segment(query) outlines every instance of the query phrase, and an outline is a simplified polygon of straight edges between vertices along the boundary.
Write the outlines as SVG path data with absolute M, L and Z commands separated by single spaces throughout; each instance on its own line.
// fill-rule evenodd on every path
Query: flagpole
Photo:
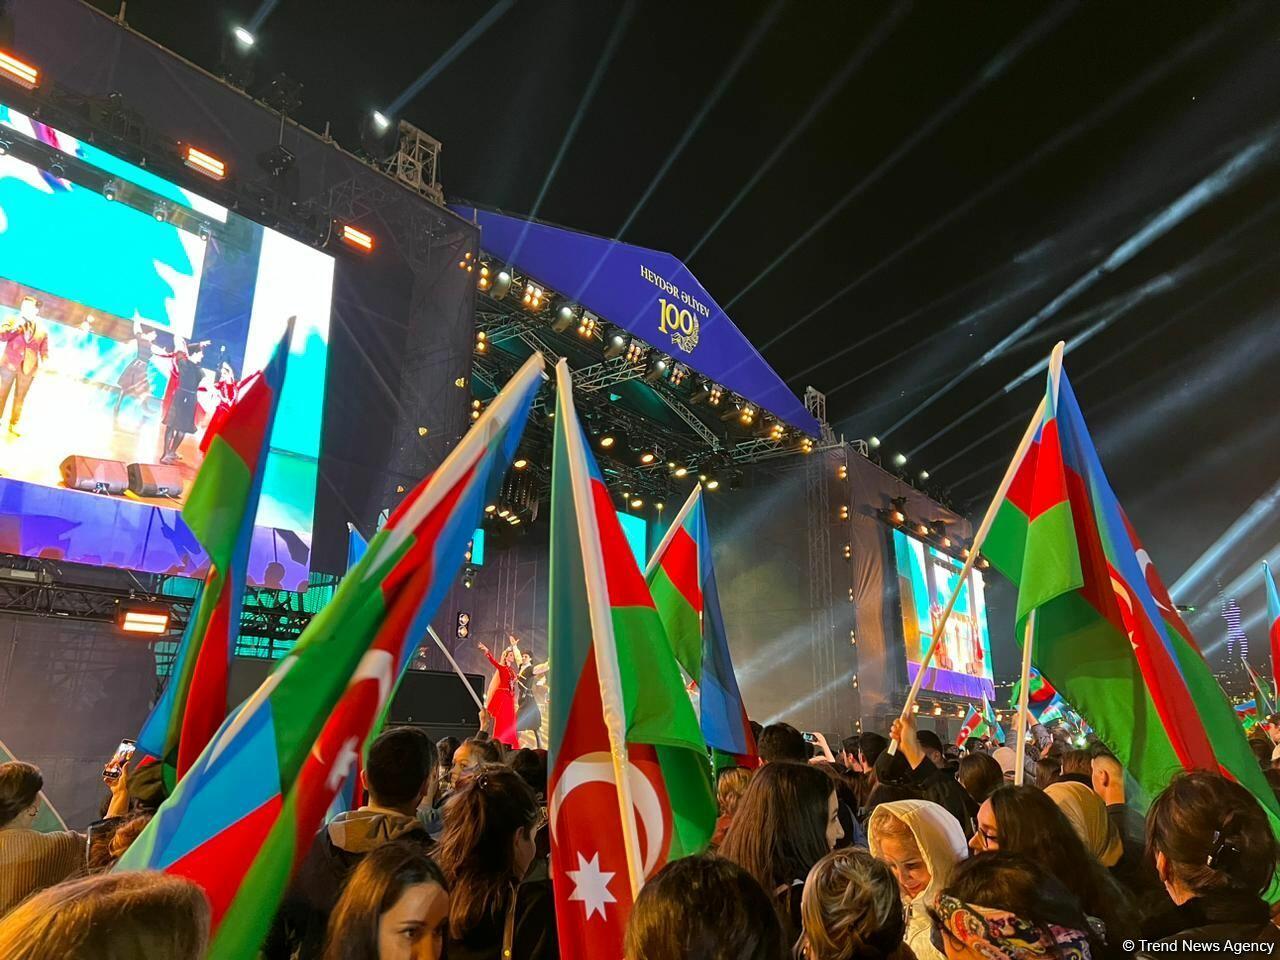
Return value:
M 965 561 L 957 580 L 957 585 L 935 626 L 933 639 L 918 670 L 903 707 L 901 718 L 905 722 L 908 718 L 919 694 L 924 678 L 933 661 L 938 645 L 945 633 L 945 628 L 961 592 L 967 584 L 969 575 L 997 513 L 1030 446 L 1041 423 L 1047 402 L 1043 396 L 1027 428 L 974 536 L 968 557 Z M 896 739 L 891 741 L 888 750 L 890 756 L 896 753 L 898 744 Z
M 452 668 L 462 682 L 467 691 L 475 703 L 478 709 L 484 710 L 485 706 L 467 679 L 464 673 L 444 643 L 434 630 L 429 624 L 426 630 L 450 664 Z
M 702 485 L 697 483 L 680 509 L 672 520 L 645 567 L 644 574 L 646 581 L 652 575 L 661 557 L 697 502 L 701 495 Z
M 1029 679 L 1031 667 L 1034 627 L 1037 610 L 1033 607 L 1027 615 L 1024 631 L 1021 681 L 1019 699 L 1019 710 L 1015 741 L 1015 756 L 1014 785 L 1023 785 L 1025 775 L 1027 718 L 1029 714 Z

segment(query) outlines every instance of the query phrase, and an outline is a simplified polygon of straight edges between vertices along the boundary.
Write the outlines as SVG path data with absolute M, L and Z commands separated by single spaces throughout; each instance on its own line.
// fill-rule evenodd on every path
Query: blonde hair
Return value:
M 716 786 L 718 810 L 720 816 L 731 816 L 735 813 L 739 800 L 746 790 L 750 783 L 753 771 L 742 767 L 733 767 L 723 770 L 719 775 Z
M 191 880 L 158 872 L 122 872 L 102 874 L 60 884 L 33 895 L 0 920 L 0 955 L 7 960 L 183 960 L 200 960 L 207 948 L 210 924 L 210 906 L 202 890 Z
M 815 864 L 804 885 L 801 912 L 808 960 L 852 960 L 890 956 L 902 946 L 905 922 L 898 885 L 889 867 L 859 847 L 833 851 Z
M 887 812 L 876 820 L 879 840 L 890 839 L 907 845 L 918 854 L 920 853 L 919 845 L 914 833 L 908 824 L 900 818 Z

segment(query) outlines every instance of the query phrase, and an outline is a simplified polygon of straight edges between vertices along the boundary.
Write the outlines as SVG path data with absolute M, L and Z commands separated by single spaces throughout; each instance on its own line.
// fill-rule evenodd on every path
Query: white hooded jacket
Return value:
M 919 960 L 946 960 L 932 944 L 930 919 L 926 908 L 932 904 L 948 882 L 956 865 L 968 855 L 968 845 L 960 825 L 952 814 L 938 804 L 925 800 L 903 800 L 883 803 L 875 807 L 868 822 L 869 851 L 878 859 L 882 856 L 880 843 L 886 818 L 893 817 L 905 823 L 911 831 L 931 877 L 930 883 L 915 897 L 903 899 L 906 916 L 905 941 Z

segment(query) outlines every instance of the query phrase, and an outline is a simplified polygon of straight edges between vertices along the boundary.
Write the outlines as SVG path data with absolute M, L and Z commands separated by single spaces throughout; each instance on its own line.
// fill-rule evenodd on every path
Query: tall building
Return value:
M 1233 664 L 1248 658 L 1248 641 L 1242 625 L 1242 616 L 1240 608 L 1234 597 L 1224 597 L 1220 593 L 1221 615 L 1226 624 L 1226 646 L 1228 661 Z

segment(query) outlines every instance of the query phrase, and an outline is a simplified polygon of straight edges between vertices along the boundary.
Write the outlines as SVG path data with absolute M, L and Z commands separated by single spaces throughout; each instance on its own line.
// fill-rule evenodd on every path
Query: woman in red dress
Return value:
M 496 675 L 490 686 L 491 692 L 486 706 L 487 710 L 494 718 L 494 728 L 493 737 L 514 749 L 518 744 L 516 725 L 515 694 L 516 671 L 514 667 L 515 661 L 515 652 L 510 648 L 503 650 L 500 661 L 494 658 L 486 645 L 480 642 L 479 647 L 496 671 Z

